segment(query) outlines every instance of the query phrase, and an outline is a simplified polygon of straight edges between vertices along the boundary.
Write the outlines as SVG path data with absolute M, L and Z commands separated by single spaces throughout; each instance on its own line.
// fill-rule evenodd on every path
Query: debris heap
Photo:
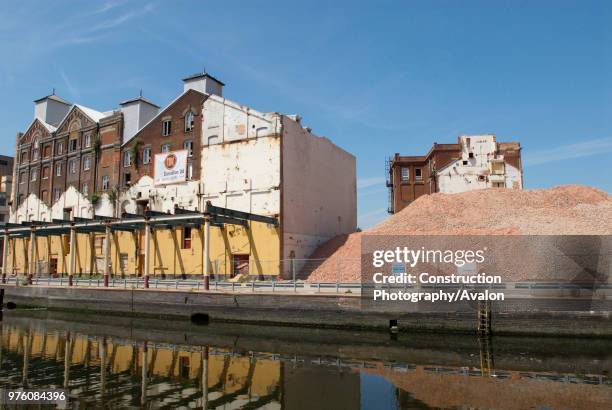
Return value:
M 612 196 L 592 187 L 569 185 L 547 189 L 525 190 L 494 189 L 478 190 L 457 194 L 437 193 L 420 197 L 409 206 L 367 231 L 335 237 L 320 246 L 310 258 L 326 260 L 310 271 L 307 280 L 315 282 L 358 282 L 360 278 L 360 258 L 361 238 L 362 234 L 375 235 L 612 235 Z

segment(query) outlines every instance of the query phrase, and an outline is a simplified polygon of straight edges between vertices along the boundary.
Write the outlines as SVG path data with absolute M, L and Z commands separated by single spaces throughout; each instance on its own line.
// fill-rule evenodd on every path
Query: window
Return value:
M 171 134 L 171 120 L 166 120 L 162 122 L 162 134 L 163 136 L 167 136 Z
M 82 186 L 82 194 L 84 195 L 88 195 L 88 183 L 83 183 Z
M 49 168 L 50 167 L 46 166 L 42 168 L 42 179 L 48 179 L 49 177 Z
M 102 175 L 102 188 L 103 190 L 107 190 L 109 189 L 109 185 L 110 179 L 108 175 L 104 175 L 103 177 Z
M 186 176 L 187 179 L 192 179 L 193 170 L 193 166 L 191 162 L 190 161 L 187 165 Z
M 37 181 L 38 177 L 38 169 L 32 169 L 31 172 L 31 181 Z
M 409 180 L 409 168 L 407 167 L 402 167 L 401 170 L 401 181 L 404 182 L 408 182 Z
M 41 197 L 43 202 L 48 202 L 48 192 L 47 190 L 43 190 L 41 193 Z
M 190 111 L 188 112 L 187 112 L 184 119 L 185 131 L 186 132 L 192 131 L 194 126 L 194 116 L 192 112 Z
M 21 153 L 20 162 L 22 163 L 27 161 L 27 153 L 28 152 L 24 151 L 22 152 Z
M 143 151 L 143 164 L 149 164 L 151 161 L 151 147 L 145 147 Z
M 19 201 L 18 199 L 19 205 L 23 204 L 23 203 L 25 199 L 25 198 L 24 194 L 20 194 L 19 197 Z
M 131 182 L 131 174 L 130 172 L 126 172 L 124 175 L 124 186 L 128 187 Z
M 193 155 L 193 142 L 192 140 L 188 140 L 184 142 L 183 147 L 184 149 L 188 151 L 188 157 L 192 157 Z
M 422 169 L 420 168 L 415 168 L 415 180 L 422 180 Z
M 190 227 L 186 227 L 184 228 L 183 229 L 182 248 L 183 249 L 191 249 L 191 229 Z
M 161 147 L 161 151 L 162 153 L 166 153 L 170 151 L 170 144 L 163 144 Z
M 88 133 L 84 135 L 84 146 L 87 148 L 91 147 L 91 142 L 92 138 L 91 137 L 91 133 Z
M 0 196 L 0 206 L 6 206 L 6 197 L 2 196 L 1 198 Z
M 76 159 L 72 159 L 69 161 L 69 165 L 70 173 L 75 174 L 77 170 L 77 164 Z
M 44 148 L 44 157 L 47 158 L 50 156 L 51 150 L 51 145 L 46 145 Z
M 131 152 L 127 151 L 124 154 L 124 158 L 123 163 L 124 167 L 130 167 L 131 165 Z
M 69 142 L 69 152 L 75 151 L 77 148 L 77 140 L 76 138 L 74 139 L 70 139 Z
M 62 174 L 62 164 L 61 162 L 57 162 L 55 166 L 55 175 L 57 176 L 61 176 Z
M 55 201 L 59 200 L 59 199 L 61 195 L 61 189 L 59 188 L 54 188 L 53 200 Z
M 83 169 L 84 171 L 88 171 L 90 169 L 91 163 L 91 157 L 89 156 L 85 156 L 83 160 Z
M 56 155 L 60 155 L 63 154 L 64 148 L 64 146 L 63 141 L 59 141 L 61 142 L 57 142 L 56 147 Z
M 20 184 L 24 184 L 26 181 L 26 172 L 24 171 L 20 173 L 19 182 Z
M 39 159 L 40 153 L 40 142 L 37 138 L 34 142 L 33 149 L 33 160 L 35 160 Z

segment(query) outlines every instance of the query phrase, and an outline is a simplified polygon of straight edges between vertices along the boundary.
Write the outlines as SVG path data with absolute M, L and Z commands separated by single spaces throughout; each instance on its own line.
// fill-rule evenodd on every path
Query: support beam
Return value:
M 202 410 L 208 410 L 208 381 L 209 377 L 208 372 L 209 372 L 208 367 L 208 363 L 209 355 L 208 346 L 205 346 L 202 352 L 202 367 L 203 365 L 202 372 L 203 370 L 202 377 Z
M 34 228 L 32 228 L 30 232 L 30 239 L 29 248 L 28 263 L 27 278 L 28 284 L 31 284 L 32 282 L 33 273 L 35 269 L 34 262 L 35 256 L 35 242 L 36 240 Z
M 8 271 L 8 262 L 9 240 L 9 236 L 8 231 L 9 230 L 5 229 L 3 239 L 3 244 L 2 267 L 2 283 L 6 283 L 6 279 Z
M 210 282 L 210 266 L 209 262 L 210 242 L 210 215 L 205 215 L 204 232 L 204 241 L 203 258 L 204 290 L 209 290 Z
M 64 365 L 64 378 L 63 387 L 66 391 L 69 386 L 70 375 L 69 375 L 71 363 L 71 358 L 72 354 L 71 349 L 71 336 L 69 331 L 66 334 L 65 346 Z
M 100 395 L 102 399 L 105 395 L 106 383 L 106 337 L 102 337 L 98 339 L 99 352 L 100 360 Z
M 70 250 L 69 258 L 68 275 L 69 273 L 68 280 L 68 286 L 73 286 L 73 279 L 75 267 L 76 239 L 75 241 L 76 232 L 73 224 L 70 229 L 70 237 L 69 252 Z
M 147 358 L 148 348 L 146 340 L 143 344 L 142 353 L 142 370 L 141 393 L 141 405 L 144 409 L 146 403 L 147 391 Z
M 145 225 L 145 245 L 144 268 L 144 287 L 149 289 L 149 283 L 150 265 L 149 261 L 150 253 L 150 234 L 151 228 L 150 223 L 147 222 Z
M 109 286 L 110 256 L 110 250 L 111 230 L 110 226 L 107 225 L 105 229 L 105 234 L 104 257 L 104 286 L 107 287 Z

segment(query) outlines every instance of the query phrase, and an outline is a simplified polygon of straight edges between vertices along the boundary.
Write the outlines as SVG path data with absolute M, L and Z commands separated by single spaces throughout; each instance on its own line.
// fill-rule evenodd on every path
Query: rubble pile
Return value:
M 420 197 L 409 206 L 367 231 L 335 237 L 320 246 L 310 258 L 327 258 L 324 262 L 310 272 L 307 280 L 315 282 L 358 282 L 360 278 L 360 259 L 361 235 L 372 235 L 612 235 L 612 196 L 592 187 L 569 185 L 547 189 L 525 190 L 494 189 L 478 190 L 457 194 L 447 194 L 437 193 Z

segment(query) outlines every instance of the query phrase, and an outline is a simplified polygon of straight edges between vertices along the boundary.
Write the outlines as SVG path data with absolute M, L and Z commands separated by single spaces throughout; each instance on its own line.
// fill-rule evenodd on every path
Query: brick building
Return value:
M 182 92 L 163 108 L 140 96 L 122 102 L 113 110 L 101 111 L 70 103 L 53 94 L 35 101 L 34 119 L 24 132 L 17 135 L 15 171 L 18 180 L 13 189 L 9 230 L 14 230 L 8 266 L 11 273 L 59 274 L 69 271 L 79 274 L 110 272 L 133 275 L 202 274 L 205 264 L 204 243 L 208 243 L 210 273 L 222 275 L 244 274 L 266 276 L 285 274 L 299 265 L 292 260 L 307 258 L 320 244 L 337 235 L 351 233 L 356 229 L 356 189 L 355 158 L 326 138 L 314 135 L 310 128 L 302 125 L 300 116 L 261 112 L 223 98 L 223 83 L 206 72 L 183 78 Z M 216 221 L 208 234 L 199 222 L 173 226 L 161 223 L 147 236 L 142 224 L 124 222 L 135 217 L 196 215 L 207 217 L 210 207 L 243 216 Z M 113 220 L 113 232 L 101 232 L 97 224 Z M 172 178 L 160 180 L 159 175 Z
M 403 156 L 397 153 L 386 162 L 386 182 L 389 189 L 389 213 L 399 212 L 420 196 L 437 192 L 456 193 L 477 189 L 494 188 L 522 189 L 523 181 L 520 142 L 497 142 L 495 135 L 473 135 L 471 136 L 460 136 L 456 144 L 434 144 L 427 154 L 420 156 Z

